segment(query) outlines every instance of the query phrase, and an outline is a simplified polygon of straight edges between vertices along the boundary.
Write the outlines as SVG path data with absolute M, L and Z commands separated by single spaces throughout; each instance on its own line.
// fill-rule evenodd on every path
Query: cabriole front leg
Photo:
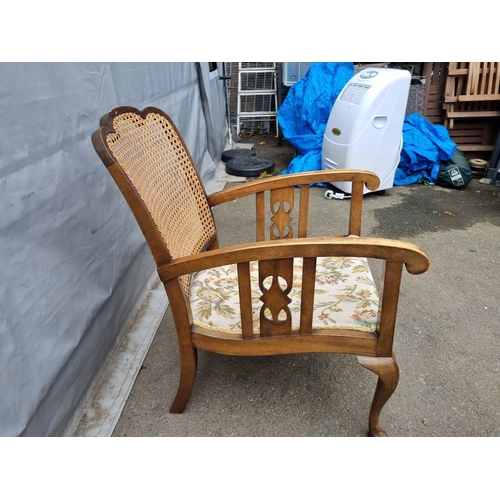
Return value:
M 399 378 L 399 370 L 393 353 L 392 357 L 381 357 L 357 356 L 358 361 L 361 365 L 374 373 L 378 376 L 378 380 L 369 416 L 369 436 L 382 437 L 386 437 L 389 435 L 382 430 L 379 424 L 379 417 L 382 409 L 394 392 L 398 384 Z

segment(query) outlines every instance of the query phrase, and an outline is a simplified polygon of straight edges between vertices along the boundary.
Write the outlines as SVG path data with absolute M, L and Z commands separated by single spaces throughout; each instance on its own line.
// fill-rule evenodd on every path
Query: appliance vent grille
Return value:
M 354 104 L 359 105 L 362 99 L 365 94 L 371 87 L 367 85 L 364 85 L 355 83 L 351 83 L 343 90 L 340 96 L 340 100 L 346 101 Z

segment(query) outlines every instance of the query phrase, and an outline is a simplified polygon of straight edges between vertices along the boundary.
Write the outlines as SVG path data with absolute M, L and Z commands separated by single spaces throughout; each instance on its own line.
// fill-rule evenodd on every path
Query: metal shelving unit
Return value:
M 264 132 L 268 132 L 270 127 L 270 122 L 274 120 L 276 127 L 276 135 L 278 135 L 278 128 L 277 111 L 278 107 L 277 84 L 277 70 L 276 63 L 245 63 L 239 62 L 238 67 L 237 112 L 237 133 L 239 134 L 243 125 L 249 122 L 253 123 L 250 127 L 253 131 L 260 130 Z

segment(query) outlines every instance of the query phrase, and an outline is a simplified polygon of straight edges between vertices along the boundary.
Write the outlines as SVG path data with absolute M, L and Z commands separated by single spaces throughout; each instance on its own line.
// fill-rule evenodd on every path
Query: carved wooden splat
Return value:
M 270 232 L 270 239 L 289 239 L 293 238 L 293 234 L 292 219 L 291 215 L 294 208 L 294 187 L 292 186 L 271 191 L 270 196 L 270 207 L 272 214 Z
M 263 294 L 259 299 L 263 302 L 260 313 L 260 336 L 283 335 L 290 334 L 292 325 L 291 320 L 291 312 L 288 306 L 292 299 L 287 295 L 291 292 L 293 285 L 293 259 L 287 259 L 276 261 L 272 260 L 260 261 L 259 266 L 259 287 Z

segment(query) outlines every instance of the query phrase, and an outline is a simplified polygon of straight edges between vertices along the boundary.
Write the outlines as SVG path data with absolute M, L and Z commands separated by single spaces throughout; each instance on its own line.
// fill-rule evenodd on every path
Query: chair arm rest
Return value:
M 373 191 L 379 186 L 380 181 L 377 175 L 372 172 L 361 170 L 354 170 L 343 169 L 339 170 L 324 170 L 277 176 L 261 179 L 233 187 L 213 194 L 208 197 L 208 201 L 211 207 L 246 196 L 269 190 L 274 189 L 305 184 L 341 182 L 361 182 L 365 183 L 368 189 Z
M 397 262 L 404 263 L 409 273 L 414 274 L 424 273 L 430 267 L 430 260 L 427 254 L 419 247 L 411 243 L 395 240 L 376 238 L 354 237 L 322 237 L 318 238 L 299 238 L 291 240 L 277 240 L 237 245 L 209 251 L 191 256 L 179 258 L 168 264 L 158 268 L 158 273 L 163 282 L 191 273 L 215 267 L 246 262 L 279 259 L 309 257 L 337 256 L 348 257 L 362 257 L 379 259 L 389 262 Z

